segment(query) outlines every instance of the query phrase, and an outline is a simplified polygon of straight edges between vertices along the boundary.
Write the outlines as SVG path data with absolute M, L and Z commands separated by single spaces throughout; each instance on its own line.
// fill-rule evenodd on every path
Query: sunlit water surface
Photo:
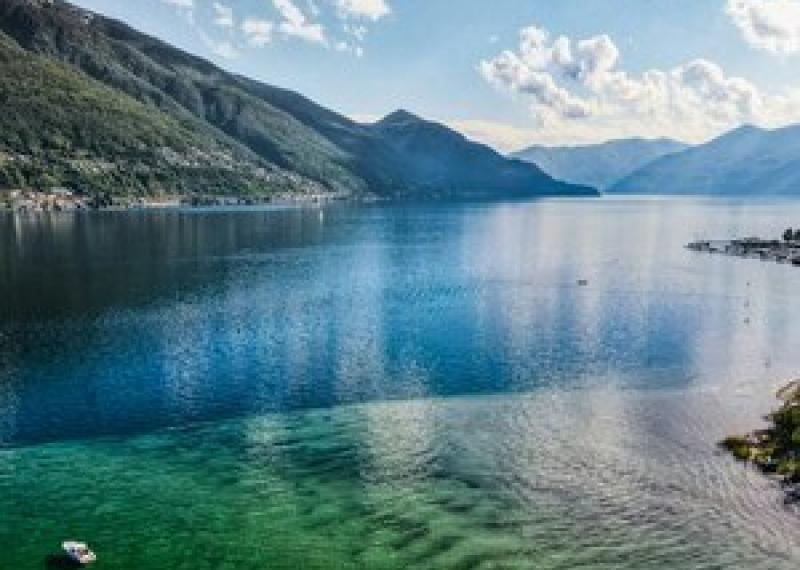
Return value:
M 56 567 L 59 541 L 74 537 L 89 540 L 99 555 L 98 569 L 432 568 L 795 569 L 800 561 L 800 512 L 784 502 L 780 486 L 717 451 L 720 437 L 759 426 L 781 381 L 800 373 L 800 267 L 693 253 L 682 248 L 691 239 L 777 234 L 800 222 L 800 203 L 630 199 L 478 205 L 397 206 L 0 217 L 0 569 Z

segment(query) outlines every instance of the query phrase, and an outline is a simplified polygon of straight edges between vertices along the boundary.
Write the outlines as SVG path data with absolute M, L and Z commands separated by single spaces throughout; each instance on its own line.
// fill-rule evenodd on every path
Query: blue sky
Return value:
M 670 136 L 692 141 L 704 140 L 745 122 L 776 126 L 800 120 L 800 0 L 412 0 L 77 0 L 80 5 L 117 18 L 232 70 L 270 83 L 294 89 L 335 110 L 366 121 L 401 107 L 447 124 L 504 151 L 530 143 L 565 144 L 597 141 L 626 136 Z

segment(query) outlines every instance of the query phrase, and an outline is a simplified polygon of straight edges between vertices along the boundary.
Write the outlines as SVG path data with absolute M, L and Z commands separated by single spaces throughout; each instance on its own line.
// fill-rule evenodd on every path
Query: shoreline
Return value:
M 768 427 L 750 432 L 744 435 L 732 435 L 719 442 L 720 446 L 732 454 L 735 459 L 754 466 L 764 474 L 778 477 L 781 484 L 786 490 L 786 502 L 800 502 L 800 380 L 794 380 L 777 392 L 776 396 L 782 403 L 780 407 L 768 414 L 765 418 L 769 423 Z
M 756 259 L 800 266 L 800 236 L 797 240 L 793 235 L 792 239 L 776 240 L 769 240 L 756 237 L 751 237 L 729 240 L 704 240 L 692 242 L 686 245 L 687 249 L 701 253 L 718 254 Z
M 369 203 L 381 201 L 379 197 L 371 195 L 357 196 L 342 193 L 290 194 L 285 193 L 261 196 L 168 195 L 151 198 L 102 195 L 87 195 L 75 194 L 68 191 L 54 192 L 24 191 L 0 191 L 0 212 L 29 213 L 123 212 L 130 211 L 164 210 L 275 206 L 280 207 L 305 206 L 320 206 L 340 202 Z

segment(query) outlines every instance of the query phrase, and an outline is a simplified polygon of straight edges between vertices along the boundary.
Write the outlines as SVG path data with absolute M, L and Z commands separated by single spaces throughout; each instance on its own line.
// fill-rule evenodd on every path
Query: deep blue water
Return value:
M 0 568 L 41 568 L 65 537 L 87 539 L 99 554 L 98 568 L 197 570 L 483 568 L 644 570 L 795 569 L 800 559 L 797 505 L 786 505 L 779 485 L 721 452 L 716 444 L 724 435 L 752 430 L 775 403 L 774 390 L 800 373 L 800 268 L 755 260 L 692 253 L 683 247 L 690 239 L 780 235 L 785 227 L 800 225 L 800 202 L 609 198 L 496 204 L 394 205 L 258 210 L 170 211 L 0 216 Z
M 491 205 L 432 205 L 224 211 L 177 211 L 0 217 L 0 442 L 6 445 L 139 432 L 162 427 L 258 413 L 333 406 L 353 402 L 531 391 L 544 386 L 576 388 L 607 383 L 638 388 L 678 388 L 754 375 L 772 377 L 798 370 L 794 339 L 800 338 L 799 269 L 747 260 L 703 256 L 682 249 L 686 242 L 698 236 L 774 235 L 800 218 L 796 203 L 740 203 L 627 199 L 623 200 L 554 201 Z

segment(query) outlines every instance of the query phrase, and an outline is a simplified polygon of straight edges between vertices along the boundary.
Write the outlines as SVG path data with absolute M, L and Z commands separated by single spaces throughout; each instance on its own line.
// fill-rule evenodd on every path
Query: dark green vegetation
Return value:
M 794 486 L 800 483 L 800 382 L 796 381 L 779 392 L 779 396 L 783 402 L 780 408 L 767 416 L 770 426 L 766 429 L 758 431 L 746 436 L 732 436 L 725 439 L 721 444 L 739 460 L 752 462 L 765 472 L 776 473 L 784 477 L 786 483 Z
M 127 26 L 56 0 L 1 0 L 0 7 L 1 102 L 5 111 L 0 136 L 0 187 L 67 185 L 119 193 L 177 192 L 226 193 L 317 192 L 321 191 L 412 198 L 446 197 L 455 198 L 523 197 L 548 194 L 594 194 L 593 189 L 557 182 L 532 165 L 508 159 L 446 128 L 400 111 L 373 125 L 360 125 L 297 94 L 225 72 L 210 63 L 136 31 Z
M 540 146 L 533 146 L 517 152 L 511 156 L 536 164 L 549 175 L 557 179 L 578 184 L 584 184 L 604 190 L 649 163 L 666 155 L 681 151 L 687 148 L 686 144 L 670 139 L 654 139 L 630 138 L 591 145 L 554 147 Z
M 193 191 L 215 193 L 228 189 L 247 191 L 261 187 L 291 188 L 285 176 L 272 172 L 252 154 L 193 127 L 190 121 L 155 110 L 72 70 L 64 64 L 20 49 L 6 36 L 0 35 L 0 98 L 4 112 L 0 114 L 0 185 L 7 187 L 27 187 L 48 188 L 59 185 L 96 192 L 122 190 L 139 194 L 189 190 L 188 179 Z
M 636 193 L 718 195 L 728 196 L 789 195 L 800 193 L 800 126 L 795 125 L 773 130 L 769 130 L 751 126 L 743 126 L 702 145 L 660 158 L 646 165 L 612 187 L 609 191 Z
M 800 229 L 794 230 L 791 228 L 787 228 L 784 232 L 782 237 L 785 242 L 794 241 L 800 241 Z

